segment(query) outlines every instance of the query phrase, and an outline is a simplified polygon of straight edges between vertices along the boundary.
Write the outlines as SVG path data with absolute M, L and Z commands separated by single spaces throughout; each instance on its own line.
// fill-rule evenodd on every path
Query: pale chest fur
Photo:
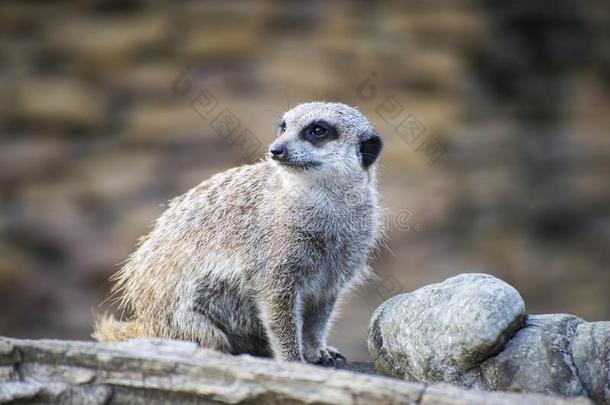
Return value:
M 356 184 L 337 186 L 323 184 L 289 189 L 283 207 L 289 213 L 286 224 L 294 233 L 293 237 L 300 240 L 300 249 L 303 254 L 303 261 L 305 265 L 313 268 L 312 288 L 326 288 L 331 287 L 339 288 L 358 276 L 364 267 L 370 251 L 378 238 L 379 230 L 379 209 L 376 190 L 367 184 L 361 182 Z

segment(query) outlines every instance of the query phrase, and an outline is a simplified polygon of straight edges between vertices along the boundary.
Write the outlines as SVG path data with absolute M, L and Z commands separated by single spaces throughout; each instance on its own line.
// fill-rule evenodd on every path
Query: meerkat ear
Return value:
M 360 142 L 360 151 L 362 158 L 362 164 L 365 170 L 374 163 L 377 159 L 382 148 L 383 144 L 381 137 L 376 134 L 375 134 Z

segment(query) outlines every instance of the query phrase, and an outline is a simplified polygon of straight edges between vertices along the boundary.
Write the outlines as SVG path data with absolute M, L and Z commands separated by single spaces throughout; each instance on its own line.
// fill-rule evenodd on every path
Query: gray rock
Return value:
M 591 322 L 578 325 L 572 346 L 572 356 L 576 366 L 579 378 L 593 400 L 601 404 L 610 404 L 610 322 Z
M 558 398 L 524 394 L 470 391 L 446 385 L 426 385 L 382 377 L 297 363 L 288 363 L 252 357 L 248 355 L 232 356 L 197 347 L 194 343 L 157 340 L 141 340 L 117 343 L 103 343 L 49 340 L 21 340 L 0 337 L 0 365 L 16 372 L 0 374 L 0 402 L 72 404 L 212 404 L 392 404 L 463 405 L 467 404 L 496 405 L 590 404 L 588 400 L 569 401 Z
M 571 396 L 587 395 L 586 390 L 579 380 L 576 368 L 571 355 L 571 341 L 576 334 L 577 327 L 585 321 L 572 315 L 555 314 L 553 315 L 542 315 L 528 316 L 523 327 L 506 345 L 502 352 L 481 364 L 481 371 L 486 384 L 489 389 L 508 391 L 530 392 Z
M 368 345 L 372 360 L 377 371 L 384 374 L 417 381 L 434 382 L 450 382 L 469 387 L 482 386 L 478 364 L 496 352 L 517 331 L 524 318 L 525 305 L 518 292 L 511 286 L 493 276 L 482 274 L 462 274 L 438 284 L 429 285 L 412 292 L 396 296 L 382 304 L 373 315 L 369 328 Z
M 420 401 L 416 404 L 423 405 L 480 405 L 484 404 L 503 405 L 524 405 L 529 403 L 539 405 L 557 405 L 563 403 L 567 403 L 571 405 L 583 404 L 592 404 L 587 398 L 563 398 L 556 396 L 552 396 L 537 394 L 520 394 L 528 397 L 518 398 L 514 397 L 515 393 L 493 392 L 486 392 L 475 389 L 465 390 L 449 384 L 433 384 L 426 387 Z

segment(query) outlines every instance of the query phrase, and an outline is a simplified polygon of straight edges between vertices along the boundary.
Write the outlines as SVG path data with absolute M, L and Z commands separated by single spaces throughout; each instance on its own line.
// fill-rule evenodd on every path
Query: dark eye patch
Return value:
M 338 133 L 335 127 L 331 125 L 324 121 L 314 121 L 301 130 L 300 135 L 299 133 L 300 138 L 316 146 L 319 146 L 327 142 L 338 138 Z
M 278 125 L 278 130 L 280 134 L 284 133 L 286 130 L 286 123 L 285 121 L 281 121 Z

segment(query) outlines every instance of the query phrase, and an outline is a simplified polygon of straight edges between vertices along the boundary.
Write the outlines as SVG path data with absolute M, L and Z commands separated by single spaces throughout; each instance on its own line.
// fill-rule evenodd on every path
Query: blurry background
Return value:
M 529 313 L 567 312 L 592 320 L 610 320 L 610 4 L 606 0 L 500 1 L 421 0 L 400 2 L 242 1 L 185 2 L 84 0 L 69 2 L 2 1 L 0 12 L 0 336 L 88 338 L 94 313 L 109 291 L 109 278 L 169 200 L 217 172 L 262 158 L 282 111 L 300 102 L 317 99 L 336 100 L 358 106 L 386 137 L 380 165 L 380 187 L 387 210 L 388 236 L 374 267 L 379 278 L 353 294 L 337 322 L 331 341 L 353 359 L 367 359 L 365 336 L 370 313 L 386 298 L 462 272 L 490 272 L 515 286 L 523 294 Z M 230 114 L 236 133 L 224 138 L 214 128 L 215 117 Z

